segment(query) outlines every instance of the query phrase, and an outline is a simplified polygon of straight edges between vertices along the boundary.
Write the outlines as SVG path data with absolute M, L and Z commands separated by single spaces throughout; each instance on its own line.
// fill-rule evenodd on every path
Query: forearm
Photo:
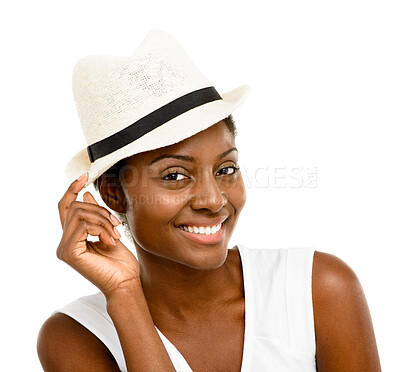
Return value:
M 176 372 L 162 341 L 159 336 L 154 324 L 140 283 L 138 283 L 131 288 L 107 297 L 107 310 L 115 325 L 124 354 L 128 372 L 148 372 Z

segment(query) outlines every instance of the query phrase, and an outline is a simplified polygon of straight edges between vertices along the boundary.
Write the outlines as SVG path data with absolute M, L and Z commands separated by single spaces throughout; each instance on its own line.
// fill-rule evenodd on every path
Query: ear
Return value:
M 102 198 L 106 205 L 114 211 L 120 213 L 126 213 L 126 202 L 125 195 L 119 180 L 117 177 L 113 177 L 106 174 L 104 174 L 99 177 L 98 182 L 98 186 L 99 192 Z

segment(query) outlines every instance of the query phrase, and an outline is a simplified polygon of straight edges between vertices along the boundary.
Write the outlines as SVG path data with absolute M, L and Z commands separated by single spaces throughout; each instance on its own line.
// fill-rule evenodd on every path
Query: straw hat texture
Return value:
M 213 125 L 230 115 L 236 107 L 242 103 L 249 93 L 249 86 L 243 86 L 221 95 L 197 68 L 184 50 L 171 35 L 154 29 L 147 36 L 132 56 L 88 56 L 78 61 L 73 72 L 73 92 L 81 124 L 88 146 L 73 157 L 67 166 L 66 174 L 72 181 L 85 172 L 90 173 L 86 187 L 118 161 L 132 155 L 173 144 L 185 139 Z

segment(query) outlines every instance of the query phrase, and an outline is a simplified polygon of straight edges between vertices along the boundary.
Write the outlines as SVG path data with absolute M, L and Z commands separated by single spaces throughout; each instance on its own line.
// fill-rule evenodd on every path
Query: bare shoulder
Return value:
M 360 282 L 354 271 L 344 261 L 333 255 L 316 251 L 314 255 L 312 281 L 312 291 L 316 340 L 316 352 L 318 371 L 323 372 L 347 371 L 352 372 L 376 372 L 381 371 L 379 359 L 372 322 L 367 302 Z
M 73 319 L 64 314 L 56 313 L 46 320 L 42 327 L 38 335 L 37 346 L 38 355 L 44 371 L 48 372 L 55 371 L 59 372 L 68 371 L 100 371 L 119 371 L 110 352 L 106 347 L 99 339 L 83 326 Z

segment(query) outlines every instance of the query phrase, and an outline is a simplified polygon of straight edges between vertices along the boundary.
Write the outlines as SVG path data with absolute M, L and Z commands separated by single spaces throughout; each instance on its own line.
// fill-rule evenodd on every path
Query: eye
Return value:
M 168 174 L 161 178 L 164 180 L 169 181 L 178 181 L 189 178 L 185 175 L 177 172 L 173 172 Z
M 232 166 L 228 166 L 221 169 L 216 173 L 219 175 L 231 175 L 235 173 L 236 173 L 239 168 L 239 167 Z

